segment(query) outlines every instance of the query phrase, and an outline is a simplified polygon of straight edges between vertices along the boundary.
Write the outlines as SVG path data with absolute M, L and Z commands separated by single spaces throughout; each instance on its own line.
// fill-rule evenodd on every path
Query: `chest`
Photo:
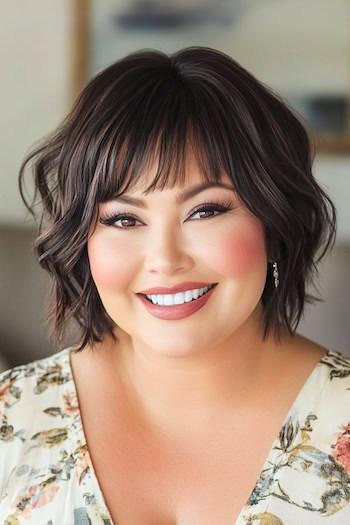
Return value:
M 222 525 L 234 525 L 256 484 L 276 438 L 291 406 L 306 379 L 322 355 L 317 351 L 305 360 L 298 360 L 294 365 L 273 369 L 272 379 L 264 382 L 265 388 L 255 388 L 259 393 L 259 399 L 243 408 L 238 415 L 236 406 L 233 416 L 218 417 L 216 421 L 200 428 L 192 422 L 180 436 L 165 435 L 140 423 L 142 419 L 117 383 L 110 389 L 106 380 L 96 382 L 97 374 L 79 366 L 74 369 L 84 432 L 96 477 L 114 525 L 211 525 L 215 523 Z M 287 375 L 282 375 L 281 370 L 287 370 Z M 266 383 L 271 384 L 271 388 L 266 388 Z M 180 423 L 176 428 L 183 428 Z
M 207 525 L 215 523 L 233 525 L 252 492 L 272 445 L 275 434 L 267 422 L 268 433 L 256 432 L 263 421 L 253 421 L 248 427 L 243 426 L 230 432 L 226 428 L 224 432 L 208 432 L 207 441 L 203 435 L 198 435 L 197 446 L 194 441 L 185 447 L 174 443 L 173 447 L 164 447 L 164 443 L 139 433 L 129 431 L 121 425 L 118 429 L 99 424 L 96 426 L 90 418 L 85 430 L 95 472 L 108 509 L 115 525 Z

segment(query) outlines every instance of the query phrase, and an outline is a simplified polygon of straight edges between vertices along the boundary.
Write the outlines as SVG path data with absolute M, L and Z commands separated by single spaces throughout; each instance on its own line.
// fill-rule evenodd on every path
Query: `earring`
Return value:
M 274 282 L 275 288 L 277 288 L 279 284 L 279 274 L 277 264 L 277 262 L 273 262 L 273 268 L 274 268 L 273 272 L 273 276 L 275 281 Z

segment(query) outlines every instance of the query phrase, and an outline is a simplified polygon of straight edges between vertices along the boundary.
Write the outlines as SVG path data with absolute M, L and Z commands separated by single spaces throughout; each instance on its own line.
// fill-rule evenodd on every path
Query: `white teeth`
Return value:
M 193 297 L 195 299 L 197 299 L 198 298 L 200 294 L 200 290 L 198 289 L 196 289 L 192 291 Z
M 153 304 L 168 306 L 173 305 L 183 304 L 191 301 L 197 299 L 213 287 L 212 285 L 202 288 L 198 289 L 188 290 L 184 292 L 180 292 L 175 294 L 168 294 L 146 295 L 147 298 L 151 300 Z
M 173 305 L 174 303 L 174 298 L 173 296 L 169 294 L 165 294 L 164 297 L 164 305 Z

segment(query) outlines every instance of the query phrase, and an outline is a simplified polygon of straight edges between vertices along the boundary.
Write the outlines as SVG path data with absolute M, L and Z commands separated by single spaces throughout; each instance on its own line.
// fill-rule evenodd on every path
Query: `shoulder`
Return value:
M 26 364 L 17 366 L 5 371 L 0 374 L 0 453 L 2 481 L 4 472 L 19 464 L 32 448 L 36 446 L 46 446 L 44 436 L 41 431 L 50 427 L 56 418 L 64 413 L 65 401 L 65 388 L 71 380 L 69 368 L 69 354 L 67 348 L 53 355 Z M 52 435 L 46 435 L 46 439 L 53 439 Z
M 16 508 L 15 514 L 6 514 L 6 518 L 21 515 L 29 516 L 33 509 L 55 500 L 55 504 L 64 505 L 65 493 L 62 489 L 63 480 L 76 479 L 71 473 L 77 463 L 83 464 L 85 450 L 80 424 L 79 412 L 75 389 L 70 367 L 70 354 L 68 348 L 50 356 L 0 373 L 0 518 L 5 518 L 4 512 Z M 67 491 L 72 490 L 67 484 Z M 43 510 L 45 515 L 46 505 Z
M 286 345 L 288 349 L 286 362 L 288 365 L 288 370 L 293 372 L 293 376 L 301 370 L 304 375 L 311 374 L 315 368 L 316 373 L 313 378 L 316 387 L 316 378 L 318 383 L 322 382 L 322 388 L 328 387 L 329 388 L 342 390 L 349 386 L 350 378 L 350 355 L 347 355 L 335 349 L 325 347 L 297 333 L 290 344 Z
M 343 419 L 343 422 L 350 425 L 350 357 L 336 350 L 329 350 L 320 361 L 319 366 L 319 405 L 322 406 L 324 411 L 329 410 L 328 419 L 336 418 Z
M 314 406 L 312 412 L 315 419 L 315 426 L 328 442 L 332 444 L 332 449 L 336 444 L 338 437 L 347 434 L 348 445 L 350 448 L 350 357 L 336 350 L 329 350 L 322 358 L 316 368 L 312 384 L 314 400 Z M 350 455 L 348 459 L 350 465 Z
M 0 450 L 12 451 L 31 440 L 36 431 L 40 429 L 48 415 L 52 417 L 62 409 L 64 386 L 72 380 L 69 367 L 69 355 L 68 348 L 48 357 L 33 361 L 27 364 L 17 366 L 0 373 Z
M 2 424 L 0 435 L 0 442 L 14 441 L 14 423 L 19 424 L 32 418 L 32 423 L 34 426 L 34 419 L 37 418 L 40 412 L 40 407 L 44 408 L 53 400 L 57 401 L 57 395 L 62 391 L 62 387 L 67 383 L 72 380 L 69 363 L 69 349 L 67 348 L 57 353 L 41 359 L 36 360 L 26 364 L 17 366 L 2 372 L 0 375 L 0 420 Z
M 69 366 L 69 350 L 68 348 L 45 358 L 39 359 L 26 364 L 17 366 L 0 373 L 0 405 L 1 415 L 13 413 L 17 411 L 18 407 L 26 405 L 28 410 L 28 396 L 34 399 L 45 398 L 45 393 L 49 393 L 51 388 L 63 384 L 70 379 Z
M 338 409 L 345 411 L 348 416 L 350 422 L 350 356 L 346 355 L 339 351 L 330 348 L 320 360 L 315 370 L 314 379 L 314 387 L 318 392 L 319 401 L 320 406 L 322 401 L 324 406 L 329 405 L 329 408 L 332 404 L 335 411 Z
M 293 421 L 310 437 L 317 437 L 316 442 L 328 445 L 333 444 L 338 432 L 346 428 L 350 432 L 350 356 L 335 349 L 328 349 L 303 337 L 299 336 L 293 341 L 292 352 L 288 354 L 293 356 L 286 366 L 288 381 L 297 381 L 301 370 L 301 388 L 293 406 Z
M 341 379 L 341 378 L 345 379 L 349 378 L 350 382 L 350 355 L 346 355 L 339 351 L 330 348 L 320 362 L 320 363 L 324 365 L 328 370 L 330 380 L 334 380 L 336 378 Z
M 264 473 L 266 476 L 260 486 L 276 497 L 270 498 L 269 511 L 272 516 L 278 516 L 281 523 L 317 523 L 321 522 L 350 523 L 349 489 L 350 467 L 350 357 L 338 351 L 330 349 L 323 355 L 312 372 L 300 393 L 282 428 L 274 445 L 272 459 Z

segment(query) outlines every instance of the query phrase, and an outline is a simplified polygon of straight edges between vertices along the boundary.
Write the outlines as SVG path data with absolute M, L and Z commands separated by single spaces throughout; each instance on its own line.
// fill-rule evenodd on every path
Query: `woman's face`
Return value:
M 194 163 L 191 167 L 191 179 L 185 186 L 153 192 L 145 196 L 140 189 L 134 189 L 122 196 L 141 200 L 144 206 L 113 200 L 100 204 L 97 225 L 90 235 L 88 243 L 88 255 L 92 276 L 105 309 L 119 329 L 130 335 L 132 341 L 160 354 L 174 357 L 194 354 L 208 349 L 230 338 L 247 327 L 251 330 L 256 322 L 256 313 L 265 284 L 267 268 L 267 258 L 263 225 L 240 202 L 232 187 L 230 179 L 226 176 L 221 181 L 230 187 L 210 187 L 183 200 L 176 200 L 191 189 L 204 183 L 198 168 Z M 170 287 L 187 282 L 217 284 L 205 299 L 194 299 L 182 306 L 154 306 L 138 293 L 154 287 Z M 106 217 L 110 219 L 107 224 L 102 223 Z M 197 309 L 196 300 L 202 305 Z M 191 285 L 191 289 L 199 287 Z

